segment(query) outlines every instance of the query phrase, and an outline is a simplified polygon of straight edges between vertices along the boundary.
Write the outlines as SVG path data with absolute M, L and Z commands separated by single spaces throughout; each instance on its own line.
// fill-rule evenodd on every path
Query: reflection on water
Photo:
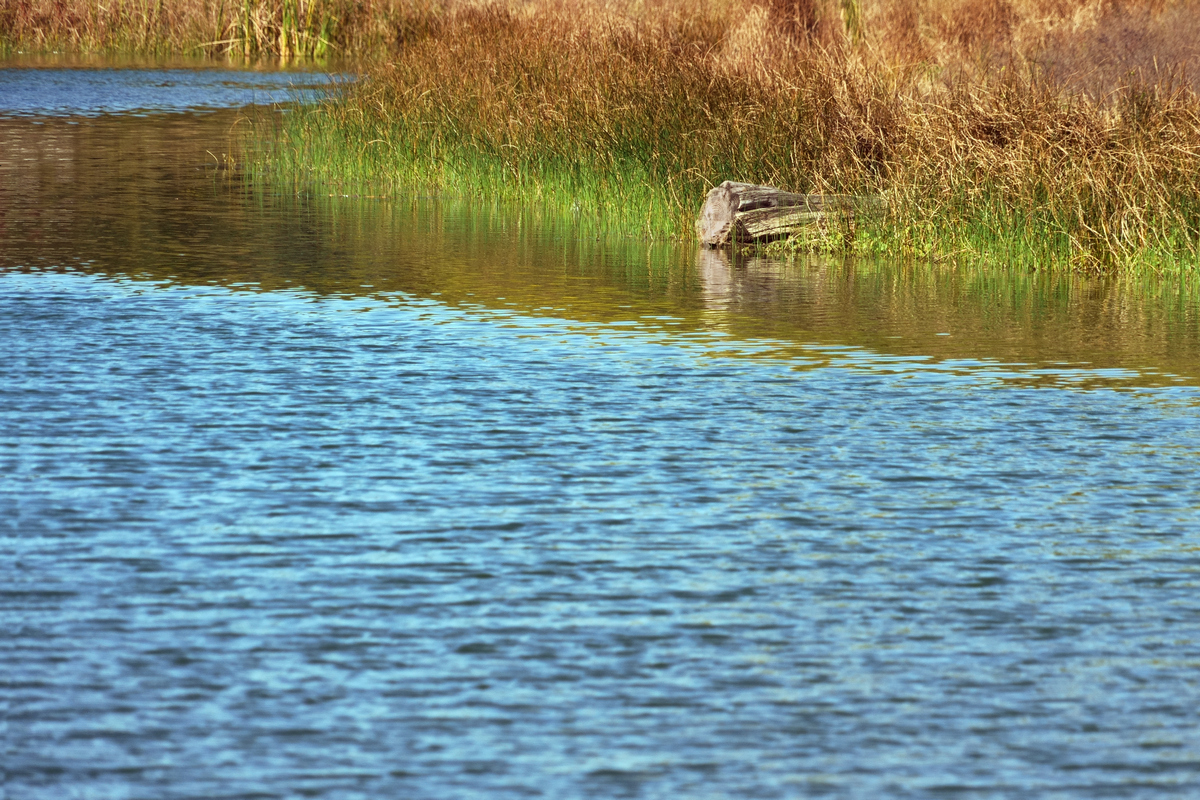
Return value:
M 873 353 L 1004 364 L 1013 377 L 1039 385 L 1057 381 L 1145 385 L 1196 381 L 1200 376 L 1200 327 L 1196 288 L 1175 282 L 1149 286 L 1126 280 L 1016 273 L 971 268 L 812 259 L 798 263 L 752 258 L 730 261 L 726 253 L 657 244 L 584 240 L 568 222 L 423 198 L 397 202 L 339 196 L 334 192 L 282 196 L 250 191 L 235 172 L 239 129 L 269 122 L 260 116 L 223 112 L 138 119 L 120 117 L 31 125 L 23 120 L 0 120 L 4 189 L 0 194 L 5 243 L 0 262 L 10 267 L 55 265 L 104 273 L 277 288 L 302 286 L 324 294 L 379 295 L 394 292 L 592 321 L 628 320 L 674 332 L 717 332 L 743 340 L 775 340 L 779 352 L 815 344 L 862 348 Z
M 1040 385 L 1061 380 L 1071 384 L 1124 385 L 1194 384 L 1200 376 L 1200 292 L 1187 284 L 1023 273 L 1002 273 L 982 268 L 910 266 L 862 261 L 851 264 L 806 263 L 750 258 L 731 265 L 725 253 L 704 250 L 699 256 L 701 277 L 708 283 L 707 302 L 732 334 L 858 346 L 882 354 L 1005 365 L 1014 380 Z
M 1200 436 L 1195 295 L 1187 288 L 893 264 L 738 260 L 684 246 L 588 240 L 570 222 L 422 197 L 401 202 L 250 190 L 238 169 L 236 138 L 256 112 L 0 120 L 0 514 L 6 797 L 496 797 L 1183 797 L 1200 793 L 1195 714 L 1200 643 L 1200 490 L 1195 478 Z

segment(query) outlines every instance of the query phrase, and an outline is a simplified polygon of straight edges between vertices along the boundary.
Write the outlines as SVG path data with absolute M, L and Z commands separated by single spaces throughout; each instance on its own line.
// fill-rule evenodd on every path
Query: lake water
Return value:
M 270 117 L 221 92 L 249 76 L 223 76 L 209 95 L 190 73 L 0 71 L 0 375 L 0 600 L 5 798 L 371 798 L 1182 797 L 1200 794 L 1200 315 L 1195 287 L 919 265 L 739 260 L 685 246 L 601 239 L 535 214 L 419 197 L 398 201 L 254 188 L 239 171 L 237 136 Z M 180 100 L 159 93 L 169 81 L 191 86 Z M 94 97 L 112 85 L 121 102 Z

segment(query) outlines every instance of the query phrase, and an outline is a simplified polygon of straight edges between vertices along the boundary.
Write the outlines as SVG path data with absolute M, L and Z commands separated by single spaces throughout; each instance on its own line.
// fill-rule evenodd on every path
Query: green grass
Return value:
M 332 194 L 397 197 L 434 195 L 504 204 L 558 220 L 574 220 L 581 235 L 628 236 L 651 239 L 674 239 L 685 235 L 690 223 L 686 209 L 694 198 L 681 198 L 636 159 L 566 163 L 562 158 L 518 159 L 484 149 L 477 142 L 427 135 L 422 126 L 347 118 L 339 103 L 290 111 L 277 136 L 254 141 L 254 158 L 273 185 Z

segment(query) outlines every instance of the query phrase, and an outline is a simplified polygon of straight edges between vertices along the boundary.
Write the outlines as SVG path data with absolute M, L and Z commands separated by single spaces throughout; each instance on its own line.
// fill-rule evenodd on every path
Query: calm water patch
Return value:
M 737 261 L 680 247 L 581 240 L 569 225 L 489 208 L 256 191 L 205 154 L 230 152 L 235 112 L 0 122 L 0 494 L 6 797 L 420 797 L 1183 797 L 1199 791 L 1200 655 L 1200 431 L 1196 309 L 1186 288 L 867 263 Z
M 341 77 L 312 72 L 253 71 L 215 68 L 199 69 L 157 69 L 149 68 L 101 69 L 46 67 L 8 67 L 0 66 L 0 115 L 31 117 L 89 117 L 105 114 L 141 114 L 153 112 L 173 112 L 311 101 L 323 95 Z

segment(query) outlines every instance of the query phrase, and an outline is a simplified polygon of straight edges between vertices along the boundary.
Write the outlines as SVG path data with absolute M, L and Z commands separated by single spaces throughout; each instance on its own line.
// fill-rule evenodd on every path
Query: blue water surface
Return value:
M 30 117 L 90 117 L 102 114 L 133 114 L 155 112 L 173 112 L 312 101 L 323 96 L 344 77 L 313 72 L 256 71 L 218 68 L 196 69 L 152 69 L 142 68 L 108 69 L 7 67 L 0 61 L 0 115 Z
M 449 306 L 415 298 L 321 299 L 302 292 L 249 292 L 35 271 L 0 278 L 0 414 L 5 566 L 8 797 L 799 797 L 808 796 L 1101 797 L 1184 796 L 1199 789 L 1196 735 L 1200 615 L 1195 467 L 1200 438 L 1195 387 L 1138 391 L 1013 388 L 992 364 L 901 364 L 854 351 L 802 360 L 758 357 L 719 341 Z

